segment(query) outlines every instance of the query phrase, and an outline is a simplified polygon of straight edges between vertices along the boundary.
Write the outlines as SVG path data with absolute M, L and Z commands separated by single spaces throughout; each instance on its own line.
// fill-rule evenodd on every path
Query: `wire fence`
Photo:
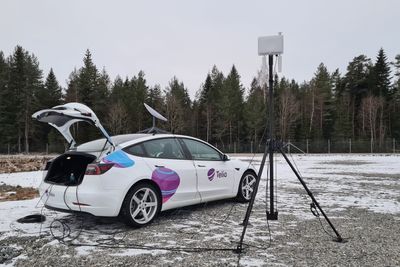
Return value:
M 317 140 L 306 139 L 302 140 L 287 140 L 284 144 L 284 148 L 286 152 L 295 153 L 376 153 L 400 153 L 400 140 L 392 139 L 386 139 L 380 142 L 375 140 L 359 139 L 355 140 L 351 139 L 341 140 Z M 264 153 L 266 142 L 261 144 L 253 142 L 239 143 L 241 142 L 235 142 L 231 144 L 213 143 L 212 144 L 225 153 Z M 44 144 L 32 143 L 29 147 L 29 153 L 54 154 L 59 154 L 65 152 L 68 146 L 66 143 Z M 24 153 L 25 151 L 20 149 L 17 144 L 0 144 L 0 154 L 13 154 Z
M 341 140 L 318 140 L 305 139 L 301 140 L 288 140 L 283 142 L 285 151 L 291 153 L 328 153 L 326 154 L 333 153 L 400 153 L 400 145 L 399 140 L 393 139 L 386 139 L 380 142 L 375 140 L 359 139 L 355 140 L 351 139 Z M 265 150 L 265 142 L 261 144 L 252 142 L 248 143 L 243 143 L 235 142 L 232 144 L 228 144 L 214 143 L 213 145 L 215 146 L 225 153 L 263 153 Z
M 42 144 L 34 143 L 29 145 L 29 149 L 28 153 L 37 154 L 60 154 L 65 152 L 67 148 L 68 147 L 66 143 L 48 144 Z M 15 154 L 26 153 L 25 149 L 17 144 L 0 144 L 0 154 Z

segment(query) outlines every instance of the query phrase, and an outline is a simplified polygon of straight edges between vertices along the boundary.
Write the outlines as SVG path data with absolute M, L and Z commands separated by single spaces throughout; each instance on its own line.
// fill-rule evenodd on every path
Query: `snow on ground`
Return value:
M 365 210 L 374 214 L 379 218 L 386 216 L 383 222 L 390 224 L 392 219 L 399 221 L 400 211 L 400 155 L 338 154 L 327 155 L 297 155 L 289 156 L 314 195 L 330 218 L 336 221 L 349 221 L 348 225 L 355 225 L 354 210 Z M 266 225 L 265 214 L 266 183 L 269 168 L 265 166 L 255 206 L 250 220 L 252 225 L 248 230 L 245 242 L 252 244 L 268 244 L 269 240 L 285 240 L 284 244 L 278 244 L 274 248 L 244 256 L 240 261 L 240 265 L 249 266 L 258 266 L 269 263 L 277 265 L 291 265 L 291 259 L 302 255 L 287 256 L 289 252 L 280 252 L 275 249 L 291 252 L 300 246 L 305 246 L 291 231 L 300 227 L 309 228 L 301 223 L 316 220 L 309 210 L 310 199 L 292 171 L 281 155 L 276 155 L 274 164 L 277 178 L 277 204 L 280 218 L 276 224 L 270 223 L 273 236 L 269 236 Z M 247 205 L 234 203 L 227 201 L 195 206 L 163 213 L 152 225 L 129 233 L 113 234 L 113 238 L 162 247 L 175 246 L 200 246 L 204 245 L 225 247 L 232 246 L 232 242 L 238 239 L 243 228 L 238 225 L 244 215 Z M 0 202 L 0 241 L 15 236 L 22 237 L 49 235 L 49 227 L 54 219 L 68 219 L 72 231 L 78 232 L 83 220 L 72 216 L 43 209 L 36 198 L 31 200 Z M 88 246 L 71 248 L 73 252 L 63 252 L 62 257 L 69 260 L 73 255 L 86 260 L 95 265 L 92 259 L 98 258 L 110 260 L 116 258 L 125 261 L 133 258 L 137 260 L 143 259 L 145 263 L 154 264 L 166 263 L 170 265 L 182 262 L 188 264 L 187 258 L 189 254 L 155 250 L 150 252 L 144 249 L 134 248 L 103 250 Z M 117 221 L 104 222 L 96 218 L 85 218 L 85 230 L 78 241 L 91 243 L 110 238 L 107 232 L 111 233 L 117 229 L 127 231 L 125 226 Z M 0 182 L 5 184 L 37 187 L 42 177 L 42 172 L 27 172 L 24 173 L 0 174 Z M 48 218 L 42 225 L 36 224 L 23 225 L 15 221 L 22 216 L 43 212 Z M 234 155 L 231 158 L 238 158 L 253 163 L 256 167 L 260 167 L 261 155 L 252 156 Z M 223 264 L 236 264 L 234 256 L 223 254 L 212 261 Z M 212 259 L 205 256 L 191 259 L 199 264 Z M 21 254 L 18 258 L 24 264 L 28 264 L 30 260 Z M 54 248 L 60 245 L 54 240 L 46 243 Z M 304 238 L 312 238 L 312 232 L 304 235 Z M 391 259 L 386 254 L 385 259 Z M 151 262 L 151 257 L 156 258 Z M 302 259 L 305 263 L 308 259 Z
M 42 179 L 42 171 L 33 171 L 31 172 L 24 172 L 8 173 L 4 173 L 0 174 L 0 185 L 3 183 L 8 185 L 17 186 L 28 187 L 32 187 L 36 188 L 39 186 Z

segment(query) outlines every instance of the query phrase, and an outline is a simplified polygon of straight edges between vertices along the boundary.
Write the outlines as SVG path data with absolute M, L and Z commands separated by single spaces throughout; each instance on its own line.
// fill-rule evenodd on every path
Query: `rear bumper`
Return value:
M 121 197 L 122 193 L 117 190 L 106 190 L 97 186 L 84 186 L 84 184 L 77 186 L 68 186 L 51 184 L 51 183 L 42 182 L 39 188 L 43 203 L 47 208 L 64 212 L 80 212 L 89 213 L 96 216 L 113 217 L 118 216 L 122 202 Z

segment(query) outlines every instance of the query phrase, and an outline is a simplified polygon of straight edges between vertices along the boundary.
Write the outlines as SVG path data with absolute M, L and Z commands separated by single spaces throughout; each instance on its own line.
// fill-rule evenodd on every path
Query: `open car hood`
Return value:
M 70 145 L 70 149 L 71 148 L 75 147 L 76 143 L 74 139 L 71 134 L 70 129 L 71 125 L 77 122 L 83 121 L 91 124 L 98 128 L 107 140 L 112 146 L 115 146 L 112 141 L 109 135 L 101 124 L 98 118 L 94 112 L 90 108 L 83 104 L 73 102 L 62 105 L 56 106 L 50 109 L 45 109 L 36 112 L 31 116 L 41 122 L 47 123 L 52 126 L 60 132 L 64 137 Z

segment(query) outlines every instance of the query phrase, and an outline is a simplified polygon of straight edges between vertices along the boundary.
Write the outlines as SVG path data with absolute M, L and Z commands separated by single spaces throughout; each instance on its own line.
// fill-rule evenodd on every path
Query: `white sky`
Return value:
M 174 75 L 186 85 L 192 98 L 214 64 L 226 74 L 234 63 L 242 77 L 242 83 L 247 89 L 260 66 L 262 60 L 257 54 L 257 37 L 283 32 L 285 39 L 285 52 L 283 56 L 283 74 L 300 82 L 311 78 L 320 62 L 324 62 L 330 71 L 339 68 L 343 74 L 348 63 L 354 57 L 360 54 L 365 54 L 374 59 L 381 46 L 385 49 L 389 60 L 393 60 L 396 54 L 400 54 L 400 23 L 399 19 L 400 1 L 379 0 L 291 1 L 239 1 L 231 0 L 221 1 L 211 0 L 191 1 L 187 0 L 149 1 L 51 0 L 46 1 L 40 0 L 2 0 L 0 4 L 0 49 L 8 56 L 17 44 L 34 53 L 38 58 L 45 75 L 52 66 L 59 81 L 64 86 L 71 71 L 82 66 L 82 59 L 85 51 L 88 47 L 93 55 L 94 62 L 100 69 L 104 66 L 113 81 L 117 74 L 131 77 L 141 70 L 145 72 L 149 85 L 160 84 L 163 89 Z

